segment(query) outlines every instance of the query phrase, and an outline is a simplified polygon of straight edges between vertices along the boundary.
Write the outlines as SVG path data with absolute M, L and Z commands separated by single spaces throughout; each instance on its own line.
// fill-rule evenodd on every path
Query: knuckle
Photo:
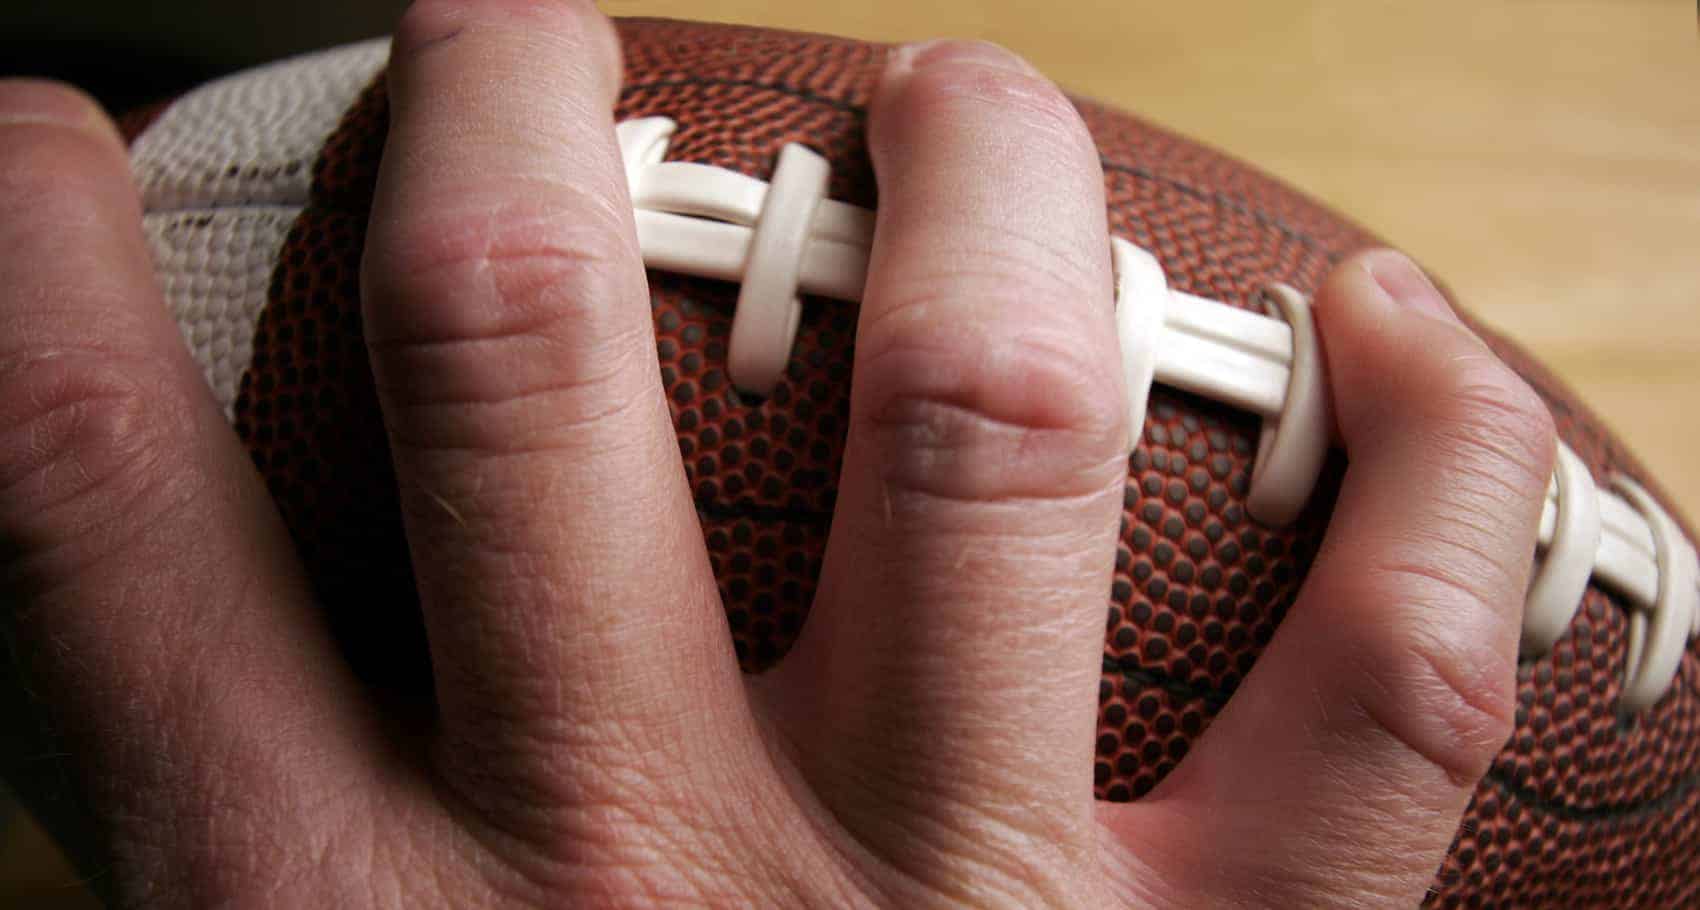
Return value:
M 1432 387 L 1437 390 L 1430 415 L 1435 424 L 1432 435 L 1440 444 L 1441 451 L 1470 475 L 1500 481 L 1492 486 L 1503 488 L 1504 493 L 1522 497 L 1537 496 L 1546 489 L 1554 457 L 1556 433 L 1552 415 L 1526 382 L 1484 347 L 1457 357 Z
M 611 282 L 620 250 L 595 214 L 598 205 L 571 205 L 590 212 L 570 222 L 545 208 L 511 204 L 488 208 L 485 200 L 472 198 L 440 204 L 436 211 L 384 229 L 369 250 L 364 271 L 369 296 L 380 304 L 378 316 L 399 308 L 408 316 L 398 327 L 380 319 L 380 340 L 410 336 L 422 341 L 454 339 L 489 334 L 577 296 L 567 292 L 604 290 Z
M 589 202 L 571 207 L 575 216 L 509 206 L 492 212 L 470 209 L 415 221 L 369 247 L 366 289 L 368 337 L 378 385 L 387 409 L 414 408 L 456 412 L 447 423 L 476 434 L 483 442 L 445 440 L 445 445 L 532 444 L 514 433 L 511 409 L 548 397 L 548 415 L 555 424 L 574 424 L 604 415 L 632 396 L 607 393 L 610 386 L 631 390 L 656 380 L 642 369 L 652 348 L 646 310 L 635 303 L 643 298 L 643 275 L 622 231 L 609 226 L 617 216 L 609 207 Z M 494 437 L 478 428 L 496 417 Z
M 1366 433 L 1403 452 L 1397 458 L 1424 477 L 1424 495 L 1408 499 L 1411 513 L 1381 541 L 1385 548 L 1361 577 L 1409 600 L 1419 598 L 1446 615 L 1492 617 L 1500 628 L 1467 622 L 1469 629 L 1500 633 L 1489 640 L 1500 641 L 1516 626 L 1535 548 L 1539 513 L 1551 475 L 1556 443 L 1552 417 L 1525 382 L 1481 345 L 1461 342 L 1455 348 L 1435 343 L 1410 370 L 1381 419 L 1387 423 Z M 1460 605 L 1479 609 L 1460 613 Z M 1368 590 L 1364 596 L 1386 598 Z
M 926 302 L 916 302 L 883 317 L 856 372 L 855 428 L 872 446 L 886 485 L 943 498 L 989 501 L 1010 498 L 1069 498 L 1095 494 L 1111 487 L 1125 470 L 1126 409 L 1117 393 L 1113 371 L 1098 368 L 1081 346 L 1035 333 L 993 334 L 982 329 L 947 333 L 926 330 Z
M 171 447 L 193 432 L 189 402 L 170 392 L 171 384 L 156 365 L 91 349 L 56 349 L 0 356 L 0 500 L 9 504 L 4 517 L 28 552 L 49 552 L 71 542 L 87 549 L 96 531 L 117 520 L 138 528 L 152 524 L 162 510 L 191 492 L 190 473 L 175 466 Z
M 1470 353 L 1458 355 L 1454 360 L 1454 368 L 1449 371 L 1450 380 L 1442 388 L 1442 400 L 1456 405 L 1461 419 L 1488 417 L 1498 420 L 1507 420 L 1526 430 L 1539 430 L 1543 424 L 1550 425 L 1550 418 L 1544 405 L 1525 381 L 1482 344 Z
M 376 302 L 375 339 L 426 342 L 511 334 L 567 308 L 592 321 L 608 309 L 587 303 L 634 291 L 636 253 L 626 238 L 630 231 L 614 203 L 593 192 L 551 185 L 549 202 L 494 203 L 480 192 L 432 205 L 433 211 L 382 227 L 369 247 L 362 270 L 367 299 Z M 406 318 L 384 319 L 395 312 Z M 595 329 L 595 322 L 576 329 Z
M 1462 625 L 1450 631 L 1442 628 L 1383 638 L 1378 645 L 1358 650 L 1362 673 L 1373 682 L 1357 690 L 1360 709 L 1377 727 L 1426 764 L 1437 769 L 1458 788 L 1474 788 L 1513 731 L 1515 716 L 1515 656 L 1497 643 L 1502 636 L 1473 636 Z

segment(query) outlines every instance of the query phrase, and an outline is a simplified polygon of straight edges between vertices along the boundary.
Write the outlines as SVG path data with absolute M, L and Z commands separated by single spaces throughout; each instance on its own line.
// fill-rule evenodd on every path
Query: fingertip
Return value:
M 1375 277 L 1374 266 L 1377 259 L 1386 255 L 1399 255 L 1390 250 L 1376 249 L 1355 253 L 1339 263 L 1326 275 L 1315 296 L 1314 304 L 1324 329 L 1335 327 L 1357 315 L 1369 315 L 1380 319 L 1393 318 L 1398 306 L 1386 289 Z
M 548 66 L 579 68 L 592 84 L 599 100 L 611 109 L 617 99 L 623 77 L 623 47 L 615 24 L 590 0 L 538 3 L 527 0 L 413 0 L 399 19 L 392 39 L 391 72 L 404 102 L 415 70 L 438 49 L 459 44 L 470 34 L 494 28 L 508 33 L 495 43 L 478 42 L 477 51 L 450 55 L 449 68 L 469 77 L 475 69 L 488 70 L 486 77 L 510 71 L 512 64 L 490 54 L 494 50 L 520 51 L 526 42 L 539 35 L 569 43 L 574 50 L 564 54 L 551 49 L 533 57 Z
M 594 0 L 572 0 L 566 5 L 571 26 L 580 31 L 590 56 L 590 64 L 595 74 L 596 85 L 602 92 L 601 101 L 610 110 L 618 100 L 624 78 L 623 43 L 616 23 L 599 9 Z
M 140 196 L 130 170 L 125 145 L 117 129 L 95 101 L 74 87 L 42 79 L 0 80 L 0 252 L 0 288 L 51 287 L 59 314 L 68 312 L 99 291 L 124 300 L 152 287 L 151 260 L 141 242 Z M 0 317 L 18 302 L 0 300 Z
M 69 129 L 94 138 L 122 152 L 124 143 L 119 130 L 98 102 L 79 88 L 55 81 L 30 78 L 0 78 L 0 129 L 26 125 L 39 125 Z
M 1446 322 L 1458 325 L 1462 324 L 1452 306 L 1423 270 L 1408 256 L 1393 249 L 1376 249 L 1364 253 L 1360 262 L 1378 287 L 1396 304 Z
M 1337 438 L 1349 444 L 1360 414 L 1375 414 L 1381 386 L 1390 380 L 1385 371 L 1364 369 L 1365 364 L 1381 363 L 1397 354 L 1395 343 L 1401 333 L 1397 330 L 1400 308 L 1372 272 L 1373 259 L 1381 250 L 1355 253 L 1328 272 L 1313 300 L 1316 326 L 1322 345 L 1332 401 L 1332 412 Z
M 1024 136 L 1030 143 L 1050 148 L 1050 157 L 1072 167 L 1076 161 L 1098 163 L 1096 148 L 1075 106 L 1055 84 L 1021 56 L 995 43 L 975 40 L 938 39 L 900 46 L 891 51 L 870 107 L 869 146 L 881 181 L 894 165 L 903 164 L 911 147 L 926 142 L 938 142 L 940 134 L 967 140 L 984 131 L 952 129 L 949 124 L 998 123 L 1001 136 Z M 968 158 L 985 149 L 964 150 L 961 157 Z M 994 137 L 980 135 L 982 146 Z
M 1036 76 L 1041 75 L 1029 62 L 1006 48 L 993 42 L 979 40 L 931 39 L 902 45 L 894 49 L 888 58 L 884 79 L 901 79 L 918 69 L 949 65 L 976 65 Z
M 1325 279 L 1315 298 L 1317 320 L 1327 360 L 1338 428 L 1350 449 L 1352 439 L 1395 412 L 1427 413 L 1421 402 L 1438 400 L 1460 383 L 1507 371 L 1469 368 L 1478 361 L 1498 365 L 1480 338 L 1462 321 L 1446 297 L 1417 264 L 1400 251 L 1380 248 L 1357 252 L 1341 262 Z M 1500 376 L 1494 384 L 1507 385 Z

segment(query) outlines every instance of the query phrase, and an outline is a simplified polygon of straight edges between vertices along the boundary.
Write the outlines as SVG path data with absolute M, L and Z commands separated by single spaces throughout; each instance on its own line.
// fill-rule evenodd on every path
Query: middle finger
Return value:
M 1089 855 L 1091 760 L 1103 625 L 1128 448 L 1127 410 L 1113 320 L 1103 177 L 1092 140 L 1068 99 L 1018 59 L 990 45 L 945 43 L 900 52 L 889 65 L 871 114 L 870 144 L 880 189 L 878 220 L 858 333 L 850 431 L 820 593 L 802 637 L 782 668 L 800 725 L 807 759 L 839 815 L 868 836 L 906 840 L 892 855 L 915 858 L 921 875 L 939 873 L 938 844 L 907 840 L 924 830 L 939 835 L 938 813 L 977 817 L 975 841 L 1030 836 L 1048 849 Z

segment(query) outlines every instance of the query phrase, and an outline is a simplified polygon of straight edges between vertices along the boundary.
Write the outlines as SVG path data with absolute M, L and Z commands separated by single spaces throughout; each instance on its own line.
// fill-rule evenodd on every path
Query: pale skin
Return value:
M 156 291 L 121 141 L 90 101 L 58 85 L 0 83 L 0 581 L 35 693 L 65 732 L 68 769 L 96 814 L 105 887 L 123 905 L 337 906 L 1408 907 L 1422 898 L 1474 786 L 1510 731 L 1519 616 L 1554 442 L 1547 412 L 1402 255 L 1377 250 L 1341 262 L 1315 298 L 1348 471 L 1325 543 L 1288 618 L 1236 696 L 1174 773 L 1137 804 L 1094 803 L 1091 776 L 1100 650 L 1129 438 L 1112 318 L 1102 174 L 1087 131 L 1057 88 L 1010 54 L 986 45 L 941 43 L 895 55 L 868 116 L 881 208 L 858 338 L 845 462 L 821 587 L 799 645 L 774 672 L 747 679 L 737 670 L 659 381 L 647 293 L 610 116 L 621 67 L 610 24 L 587 2 L 419 0 L 400 23 L 391 70 L 393 121 L 364 261 L 364 313 L 429 634 L 441 711 L 419 738 L 402 739 L 353 679 L 310 606 L 307 585 L 261 482 L 209 395 Z

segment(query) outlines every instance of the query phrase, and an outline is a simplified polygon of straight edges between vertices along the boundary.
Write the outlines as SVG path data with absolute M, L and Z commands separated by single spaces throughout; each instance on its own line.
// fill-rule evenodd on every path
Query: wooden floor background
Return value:
M 1694 0 L 1331 0 L 1148 2 L 1144 0 L 873 0 L 818 4 L 788 0 L 603 0 L 610 14 L 712 19 L 830 32 L 886 41 L 953 35 L 992 39 L 1022 52 L 1071 91 L 1115 103 L 1262 166 L 1388 237 L 1450 283 L 1465 304 L 1534 351 L 1596 408 L 1691 515 L 1700 516 L 1700 423 L 1686 420 L 1700 411 L 1700 47 Z M 31 826 L 15 823 L 0 830 L 0 906 L 83 907 L 91 904 Z

